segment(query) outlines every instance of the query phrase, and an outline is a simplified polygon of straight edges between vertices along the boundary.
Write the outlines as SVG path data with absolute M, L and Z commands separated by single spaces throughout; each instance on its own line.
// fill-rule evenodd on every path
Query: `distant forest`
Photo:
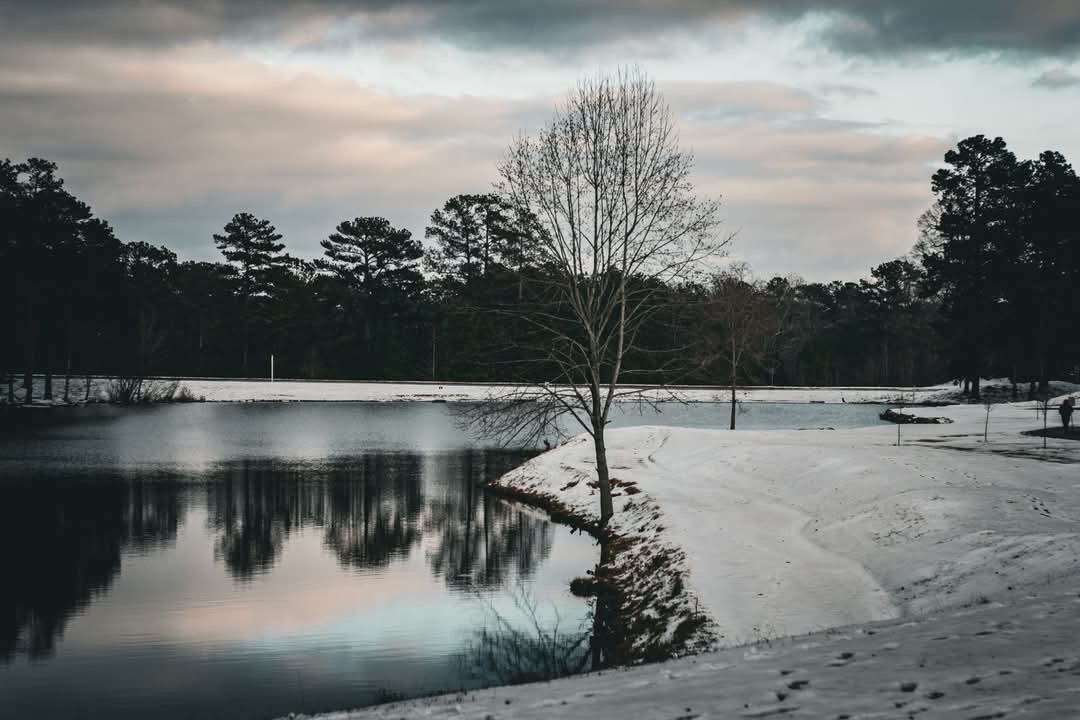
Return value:
M 556 382 L 521 313 L 543 293 L 545 270 L 530 251 L 534 222 L 494 193 L 454 196 L 432 213 L 423 242 L 387 219 L 362 215 L 344 220 L 322 240 L 323 256 L 314 260 L 294 258 L 270 220 L 239 212 L 211 239 L 222 254 L 221 262 L 180 261 L 167 247 L 118 239 L 110 225 L 65 189 L 56 165 L 43 159 L 0 162 L 0 298 L 5 316 L 0 365 L 10 402 L 20 375 L 54 376 L 78 375 L 266 377 L 273 353 L 278 378 Z M 1037 160 L 1018 160 L 1002 139 L 978 136 L 961 141 L 930 180 L 936 201 L 918 221 L 919 240 L 908 257 L 882 263 L 860 282 L 804 282 L 795 276 L 758 280 L 737 265 L 673 284 L 650 296 L 656 305 L 624 377 L 632 382 L 706 384 L 742 383 L 789 385 L 915 385 L 961 378 L 977 398 L 979 376 L 1005 376 L 1034 390 L 1053 377 L 1076 377 L 1080 369 L 1080 181 L 1062 154 L 1044 151 Z

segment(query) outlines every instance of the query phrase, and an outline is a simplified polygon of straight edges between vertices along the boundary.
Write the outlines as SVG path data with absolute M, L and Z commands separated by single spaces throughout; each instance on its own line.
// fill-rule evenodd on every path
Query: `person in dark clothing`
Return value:
M 1068 433 L 1071 426 L 1071 418 L 1074 408 L 1075 400 L 1071 396 L 1063 400 L 1059 408 L 1063 429 Z

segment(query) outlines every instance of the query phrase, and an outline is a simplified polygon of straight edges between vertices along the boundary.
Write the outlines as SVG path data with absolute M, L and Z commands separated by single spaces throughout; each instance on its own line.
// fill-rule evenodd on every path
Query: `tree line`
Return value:
M 535 250 L 539 224 L 503 193 L 459 194 L 432 212 L 423 243 L 385 218 L 362 215 L 341 221 L 321 242 L 323 256 L 310 260 L 293 256 L 270 220 L 238 212 L 210 239 L 223 254 L 220 262 L 181 261 L 168 247 L 119 240 L 112 227 L 66 189 L 54 163 L 34 157 L 24 162 L 0 161 L 0 263 L 9 278 L 0 291 L 7 318 L 0 367 L 7 379 L 6 400 L 16 401 L 16 371 L 27 385 L 35 372 L 45 376 L 44 396 L 68 395 L 66 379 L 73 375 L 265 377 L 273 353 L 278 377 L 384 380 L 519 381 L 541 382 L 556 377 L 529 321 L 531 307 L 555 322 L 573 313 L 544 295 L 551 271 Z M 622 370 L 625 382 L 700 384 L 912 385 L 961 378 L 977 396 L 979 376 L 1005 376 L 1044 387 L 1049 377 L 1075 376 L 1080 358 L 1080 241 L 1070 216 L 1080 205 L 1080 182 L 1062 154 L 1047 151 L 1034 160 L 1018 160 L 1002 140 L 979 135 L 960 142 L 931 181 L 937 202 L 919 220 L 920 239 L 910 256 L 881 263 L 859 282 L 805 282 L 795 276 L 756 280 L 745 266 L 729 265 L 707 276 L 669 280 L 624 278 L 650 306 Z

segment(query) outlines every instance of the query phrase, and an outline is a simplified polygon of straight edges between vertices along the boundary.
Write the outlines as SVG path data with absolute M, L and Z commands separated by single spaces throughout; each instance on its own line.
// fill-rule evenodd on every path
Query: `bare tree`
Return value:
M 512 205 L 536 218 L 535 240 L 539 265 L 537 303 L 518 310 L 518 319 L 527 324 L 544 344 L 534 362 L 550 374 L 550 382 L 501 395 L 501 411 L 482 415 L 481 430 L 534 436 L 553 427 L 560 416 L 568 416 L 593 437 L 602 525 L 613 515 L 605 435 L 612 403 L 621 398 L 657 399 L 638 388 L 620 386 L 627 356 L 639 351 L 638 333 L 657 308 L 654 298 L 665 288 L 684 279 L 728 241 L 713 238 L 719 224 L 717 201 L 698 199 L 691 182 L 692 155 L 680 150 L 670 110 L 651 81 L 636 69 L 583 82 L 556 111 L 550 123 L 533 138 L 523 134 L 512 143 L 500 170 L 500 191 Z
M 747 263 L 734 263 L 724 271 L 713 276 L 706 311 L 705 331 L 702 343 L 702 366 L 722 364 L 728 377 L 731 397 L 730 430 L 736 427 L 736 392 L 739 375 L 748 363 L 764 363 L 785 325 L 785 312 L 788 305 L 785 286 L 779 288 L 780 294 L 771 291 L 759 280 L 754 279 Z

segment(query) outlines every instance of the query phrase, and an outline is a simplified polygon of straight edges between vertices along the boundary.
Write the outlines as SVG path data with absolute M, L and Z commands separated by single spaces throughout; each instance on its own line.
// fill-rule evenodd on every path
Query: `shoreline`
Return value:
M 217 402 L 390 402 L 397 401 L 460 402 L 483 401 L 492 393 L 512 386 L 501 383 L 465 383 L 442 381 L 368 381 L 198 378 L 190 377 L 154 377 L 147 380 L 166 383 L 178 382 L 194 401 Z M 922 387 L 820 387 L 798 386 L 738 386 L 736 401 L 749 403 L 878 404 L 913 406 L 930 405 L 955 400 L 956 387 L 946 384 Z M 730 402 L 730 387 L 721 385 L 674 386 L 627 385 L 626 388 L 639 388 L 652 399 L 680 402 L 726 404 Z M 35 407 L 52 405 L 68 407 L 62 400 L 63 378 L 54 378 L 54 400 L 40 401 L 44 385 L 43 377 L 35 376 Z M 91 384 L 90 403 L 108 401 L 108 388 L 112 377 L 94 377 Z M 72 376 L 72 396 L 78 400 L 70 405 L 78 406 L 86 396 L 84 378 Z M 20 380 L 15 392 L 18 401 L 23 395 Z M 6 387 L 0 397 L 0 406 L 6 406 Z
M 497 496 L 525 504 L 546 511 L 553 522 L 562 523 L 592 536 L 600 546 L 600 560 L 593 569 L 586 569 L 569 583 L 571 593 L 580 597 L 593 597 L 596 603 L 605 603 L 604 668 L 660 661 L 702 651 L 713 642 L 711 622 L 697 608 L 696 600 L 686 594 L 687 573 L 685 567 L 680 567 L 681 551 L 668 545 L 650 546 L 644 534 L 622 534 L 600 526 L 596 520 L 567 506 L 551 494 L 534 492 L 503 484 L 497 479 L 485 485 L 485 490 Z M 668 614 L 679 613 L 680 621 L 672 633 L 668 627 Z M 618 496 L 632 489 L 632 484 L 613 485 L 613 495 Z M 643 565 L 653 570 L 654 577 L 643 577 L 637 570 Z M 651 505 L 643 507 L 646 514 L 655 515 L 658 509 Z M 687 611 L 692 602 L 695 610 Z

